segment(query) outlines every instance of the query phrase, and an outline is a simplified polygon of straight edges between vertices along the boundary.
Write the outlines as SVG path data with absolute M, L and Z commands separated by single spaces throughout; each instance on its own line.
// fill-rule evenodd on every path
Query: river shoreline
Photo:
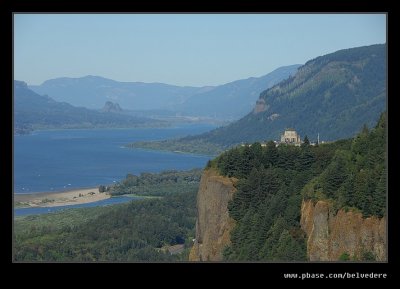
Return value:
M 57 192 L 45 192 L 29 194 L 14 194 L 14 206 L 17 208 L 42 207 L 53 207 L 71 205 L 82 204 L 94 202 L 110 198 L 111 197 L 107 192 L 100 193 L 97 186 L 93 188 L 85 188 L 75 189 L 67 191 Z

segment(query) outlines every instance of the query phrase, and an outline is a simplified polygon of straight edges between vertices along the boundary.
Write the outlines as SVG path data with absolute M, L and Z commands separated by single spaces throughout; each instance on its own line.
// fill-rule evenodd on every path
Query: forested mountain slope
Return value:
M 235 224 L 223 253 L 224 259 L 235 261 L 292 261 L 319 260 L 332 261 L 348 258 L 354 260 L 386 260 L 386 231 L 385 227 L 386 211 L 386 113 L 383 113 L 374 129 L 369 131 L 366 127 L 354 138 L 313 146 L 305 143 L 300 147 L 285 145 L 276 146 L 271 141 L 264 148 L 258 142 L 248 146 L 240 146 L 226 152 L 209 162 L 207 170 L 217 170 L 221 177 L 237 179 L 236 191 L 228 205 L 229 215 Z M 226 207 L 212 210 L 215 206 L 206 201 L 198 203 L 198 220 L 202 220 L 201 212 L 215 215 L 224 214 Z M 213 227 L 202 223 L 204 230 L 196 232 L 197 242 L 193 248 L 203 248 L 199 252 L 209 252 L 203 247 L 202 239 L 214 234 Z M 219 191 L 207 193 L 218 195 Z M 221 195 L 221 200 L 228 197 Z M 215 251 L 213 256 L 219 256 Z
M 227 148 L 238 143 L 271 140 L 278 140 L 282 132 L 287 128 L 294 127 L 303 139 L 306 134 L 310 140 L 315 141 L 319 132 L 320 140 L 331 141 L 354 136 L 365 124 L 369 127 L 373 126 L 386 107 L 386 44 L 373 45 L 342 50 L 308 61 L 304 66 L 300 67 L 295 75 L 262 92 L 253 111 L 241 119 L 225 127 L 218 128 L 210 132 L 177 140 L 164 142 L 162 146 L 166 148 L 191 148 L 197 143 L 206 144 L 210 147 L 216 147 Z M 157 146 L 156 142 L 152 144 L 146 144 L 146 147 Z

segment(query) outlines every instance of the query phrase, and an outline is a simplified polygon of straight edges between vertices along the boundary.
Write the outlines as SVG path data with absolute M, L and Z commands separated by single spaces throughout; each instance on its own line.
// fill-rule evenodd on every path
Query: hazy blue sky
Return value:
M 170 84 L 194 86 L 217 85 L 244 78 L 264 75 L 281 66 L 295 64 L 303 64 L 310 59 L 341 49 L 386 42 L 386 15 L 380 14 L 180 14 L 14 14 L 14 78 L 32 84 L 39 84 L 48 79 L 59 77 L 79 77 L 87 75 L 96 75 L 121 81 L 161 82 Z

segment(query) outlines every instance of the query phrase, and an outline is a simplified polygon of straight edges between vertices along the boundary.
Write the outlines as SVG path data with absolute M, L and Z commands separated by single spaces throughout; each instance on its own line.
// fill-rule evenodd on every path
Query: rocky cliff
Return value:
M 258 99 L 256 102 L 256 104 L 253 111 L 253 114 L 257 114 L 261 112 L 263 112 L 267 109 L 268 105 L 267 107 L 266 103 L 264 99 Z
M 329 203 L 325 201 L 319 201 L 315 204 L 311 201 L 303 201 L 301 209 L 301 226 L 307 235 L 307 254 L 310 261 L 338 261 L 343 254 L 347 254 L 351 260 L 363 260 L 367 256 L 373 257 L 378 261 L 386 261 L 386 221 L 384 217 L 380 219 L 376 217 L 363 218 L 361 213 L 341 210 L 339 210 L 335 215 Z
M 225 246 L 230 244 L 230 233 L 235 223 L 233 219 L 229 217 L 228 204 L 236 190 L 234 186 L 237 180 L 233 178 L 221 177 L 215 169 L 206 169 L 203 174 L 200 183 L 199 191 L 197 197 L 197 205 L 198 215 L 196 223 L 196 236 L 194 244 L 189 257 L 190 261 L 222 261 L 222 252 Z
M 118 103 L 114 103 L 110 101 L 107 101 L 104 106 L 102 110 L 104 112 L 109 112 L 118 113 L 122 111 L 122 110 Z

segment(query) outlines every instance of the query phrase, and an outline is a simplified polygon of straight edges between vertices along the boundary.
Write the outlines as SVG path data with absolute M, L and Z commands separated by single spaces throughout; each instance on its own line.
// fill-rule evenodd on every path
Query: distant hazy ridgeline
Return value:
M 292 65 L 279 68 L 263 76 L 234 81 L 229 83 L 217 86 L 192 87 L 184 86 L 184 87 L 159 83 L 125 82 L 116 81 L 97 76 L 89 76 L 78 78 L 69 78 L 65 77 L 48 80 L 40 85 L 32 85 L 28 87 L 37 93 L 48 95 L 57 101 L 64 101 L 73 105 L 96 109 L 103 107 L 106 101 L 117 102 L 123 109 L 139 111 L 144 110 L 152 111 L 157 110 L 164 110 L 183 115 L 216 117 L 222 119 L 238 119 L 247 113 L 255 103 L 260 92 L 295 73 L 299 65 Z
M 48 96 L 39 95 L 28 88 L 28 86 L 23 81 L 14 81 L 14 129 L 15 133 L 25 133 L 35 129 L 72 128 L 88 128 L 111 127 L 124 127 L 153 126 L 166 125 L 165 123 L 144 117 L 137 117 L 116 113 L 102 112 L 81 107 L 76 107 L 65 102 L 58 102 Z
M 277 140 L 286 127 L 294 127 L 299 133 L 302 138 L 307 135 L 309 139 L 315 141 L 319 132 L 321 140 L 330 141 L 354 136 L 365 123 L 368 127 L 372 127 L 386 107 L 386 44 L 375 45 L 342 50 L 309 61 L 299 69 L 295 75 L 262 92 L 254 110 L 241 119 L 231 124 L 197 136 L 192 136 L 177 140 L 168 141 L 163 143 L 164 149 L 188 148 L 187 151 L 192 151 L 193 144 L 200 143 L 205 147 L 219 147 L 223 149 L 239 143 L 270 140 Z M 158 147 L 157 143 L 139 144 L 147 148 Z

